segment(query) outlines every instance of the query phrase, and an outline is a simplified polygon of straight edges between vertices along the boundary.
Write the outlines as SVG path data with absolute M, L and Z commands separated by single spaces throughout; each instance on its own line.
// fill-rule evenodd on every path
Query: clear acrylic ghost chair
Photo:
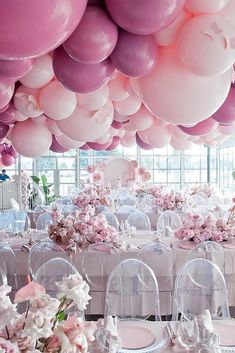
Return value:
M 67 204 L 64 208 L 63 206 L 62 212 L 64 216 L 65 217 L 66 217 L 70 214 L 72 214 L 76 212 L 77 211 L 79 211 L 79 207 L 72 204 L 68 205 Z
M 119 228 L 119 223 L 117 218 L 116 215 L 109 211 L 105 211 L 100 213 L 104 214 L 109 225 L 113 226 L 117 231 Z
M 175 255 L 173 249 L 167 245 L 161 242 L 151 242 L 142 247 L 138 252 L 135 257 L 142 261 L 146 264 L 153 270 L 158 282 L 159 291 L 161 307 L 161 314 L 167 316 L 172 315 L 173 309 L 173 295 L 174 291 L 175 269 Z
M 19 282 L 18 268 L 18 264 L 16 256 L 14 252 L 10 246 L 6 243 L 0 243 L 0 267 L 2 271 L 6 274 L 8 283 L 12 288 L 12 293 L 15 293 L 19 288 L 20 283 Z
M 128 205 L 124 205 L 120 207 L 116 213 L 115 213 L 119 222 L 120 225 L 121 223 L 126 221 L 129 215 L 135 210 L 132 206 Z
M 13 227 L 14 219 L 14 213 L 12 211 L 6 210 L 8 211 L 1 212 L 0 215 L 0 229 L 6 231 L 4 232 L 12 231 Z
M 204 241 L 194 246 L 190 251 L 187 256 L 186 262 L 196 258 L 203 258 L 207 260 L 209 260 L 219 267 L 219 268 L 224 274 L 225 260 L 223 247 L 218 243 L 213 241 Z
M 174 231 L 178 229 L 182 226 L 182 222 L 180 217 L 176 212 L 169 210 L 165 211 L 159 216 L 159 217 L 157 225 L 157 231 L 158 231 L 160 235 L 171 235 Z
M 4 286 L 7 285 L 7 279 L 5 271 L 0 267 L 0 286 Z
M 15 211 L 19 211 L 20 210 L 20 206 L 18 202 L 13 198 L 10 199 L 11 208 Z
M 147 319 L 154 314 L 156 320 L 161 320 L 160 306 L 159 301 L 159 293 L 157 280 L 152 269 L 148 265 L 137 259 L 127 259 L 120 263 L 111 273 L 108 279 L 106 288 L 105 309 L 105 316 L 109 315 L 116 316 L 120 319 Z
M 39 216 L 45 212 L 44 208 L 43 210 L 43 205 L 39 204 L 34 208 L 33 213 L 33 219 L 36 225 Z
M 189 199 L 189 205 L 194 208 L 194 207 L 201 206 L 206 204 L 204 197 L 198 194 L 196 194 L 192 195 Z
M 57 244 L 51 241 L 43 241 L 33 245 L 33 246 L 30 250 L 28 258 L 28 263 L 29 273 L 32 279 L 33 278 L 34 278 L 36 271 L 45 263 L 55 256 L 58 258 L 63 258 L 64 260 L 67 256 L 63 248 Z
M 14 214 L 13 229 L 12 229 L 14 233 L 24 232 L 29 223 L 28 219 L 27 212 L 23 211 L 14 211 L 13 214 Z
M 131 226 L 129 227 L 134 227 L 139 231 L 146 231 L 151 230 L 151 226 L 150 221 L 148 217 L 144 212 L 140 211 L 134 211 L 128 216 L 127 221 L 127 223 Z
M 176 278 L 175 284 L 173 308 L 173 319 L 177 320 L 179 314 L 181 313 L 185 314 L 190 313 L 196 315 L 200 314 L 206 310 L 209 310 L 213 319 L 229 319 L 230 317 L 228 303 L 227 289 L 224 277 L 219 267 L 214 264 L 210 261 L 205 259 L 197 258 L 186 263 Z
M 51 224 L 52 224 L 53 220 L 50 214 L 49 214 L 45 212 L 41 214 L 38 218 L 36 224 L 36 229 L 39 230 L 47 230 L 48 225 Z
M 33 281 L 39 283 L 46 289 L 46 293 L 53 297 L 56 297 L 59 291 L 56 285 L 56 282 L 58 282 L 62 280 L 64 276 L 69 276 L 70 274 L 74 274 L 78 273 L 77 269 L 68 261 L 64 259 L 60 258 L 53 258 L 45 263 L 37 270 L 33 279 Z
M 163 210 L 160 206 L 156 205 L 152 205 L 154 206 L 149 206 L 145 208 L 145 212 L 149 218 L 152 230 L 156 230 L 157 228 L 158 221 L 160 216 L 163 212 Z
M 130 194 L 125 194 L 127 195 L 122 195 L 119 200 L 120 200 L 120 204 L 122 205 L 126 205 L 133 206 L 136 204 L 136 200 L 137 201 L 135 196 Z

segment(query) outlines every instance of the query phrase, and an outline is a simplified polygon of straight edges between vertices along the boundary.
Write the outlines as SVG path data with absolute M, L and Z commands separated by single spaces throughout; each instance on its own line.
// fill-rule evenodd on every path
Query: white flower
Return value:
M 64 277 L 62 281 L 60 282 L 56 282 L 57 287 L 59 288 L 60 292 L 57 297 L 61 299 L 64 297 L 73 301 L 73 303 L 71 304 L 77 305 L 78 309 L 82 311 L 85 310 L 88 303 L 91 298 L 88 293 L 89 293 L 89 285 L 83 280 L 81 275 L 78 273 L 76 274 L 72 274 L 67 277 Z
M 25 327 L 22 333 L 22 336 L 30 336 L 34 339 L 36 340 L 40 338 L 46 338 L 50 337 L 53 333 L 52 328 L 52 323 L 51 321 L 52 317 L 50 316 L 48 311 L 44 310 L 39 310 L 35 312 L 29 312 L 27 317 L 25 321 Z
M 59 304 L 60 306 L 60 302 L 58 299 L 50 297 L 48 294 L 44 294 L 42 297 L 36 300 L 35 299 L 31 305 L 30 310 L 31 312 L 35 312 L 39 309 L 44 309 L 49 312 L 50 316 L 52 316 L 56 314 L 58 310 Z
M 2 338 L 0 338 L 0 353 L 18 353 L 20 352 L 17 346 L 12 343 L 8 340 L 6 340 Z
M 9 297 L 7 295 L 11 290 L 11 288 L 12 287 L 3 285 L 4 286 L 0 286 L 0 329 L 1 329 L 12 322 L 13 318 L 14 320 L 18 315 L 16 309 L 16 305 L 11 302 Z

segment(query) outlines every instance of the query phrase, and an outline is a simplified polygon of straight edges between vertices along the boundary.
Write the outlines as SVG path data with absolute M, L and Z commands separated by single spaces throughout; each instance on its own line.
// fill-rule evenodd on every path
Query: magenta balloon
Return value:
M 111 142 L 109 139 L 105 144 L 100 144 L 96 142 L 88 142 L 87 144 L 91 149 L 99 151 L 104 150 L 108 149 L 106 148 L 110 146 Z
M 189 135 L 194 136 L 202 136 L 207 134 L 214 130 L 216 128 L 217 124 L 212 118 L 209 118 L 201 122 L 192 127 L 185 127 L 181 125 L 178 126 L 181 130 Z
M 152 71 L 155 66 L 157 62 L 158 56 L 158 48 L 154 39 L 153 36 L 147 35 L 145 36 L 129 33 L 125 31 L 120 31 L 117 44 L 111 56 L 111 61 L 114 67 L 122 73 L 127 76 L 135 78 L 140 77 L 146 75 Z
M 7 105 L 10 101 L 14 93 L 15 84 L 13 80 L 11 79 L 2 78 L 1 80 L 0 78 L 0 108 L 2 108 Z M 1 37 L 1 33 L 0 35 Z
M 31 69 L 34 61 L 31 59 L 24 59 L 20 60 L 0 60 L 0 76 L 2 77 L 16 79 L 21 77 L 27 74 Z
M 9 149 L 9 155 L 10 153 L 13 157 L 17 157 L 18 153 L 17 152 L 13 147 L 14 146 L 10 146 Z
M 105 11 L 98 7 L 93 6 L 89 6 L 86 10 L 84 15 L 81 21 L 76 29 L 68 39 L 63 43 L 64 48 L 69 55 L 76 60 L 82 63 L 87 63 L 92 64 L 100 62 L 106 59 L 112 52 L 116 45 L 118 36 L 118 30 L 116 25 L 111 19 Z
M 104 0 L 88 0 L 88 5 L 92 5 L 96 6 L 105 7 L 105 5 Z
M 91 148 L 86 144 L 84 144 L 84 145 L 79 148 L 79 149 L 84 150 L 88 150 Z
M 222 105 L 212 116 L 213 119 L 223 125 L 227 125 L 233 123 L 235 120 L 235 89 L 232 85 L 229 92 L 229 93 L 226 99 Z
M 9 130 L 9 126 L 1 122 L 0 123 L 0 137 L 1 139 L 5 137 L 7 134 Z
M 145 35 L 154 33 L 169 26 L 178 16 L 182 10 L 184 6 L 186 0 L 166 0 L 162 1 L 156 0 L 126 0 L 122 1 L 118 0 L 106 0 L 106 5 L 109 12 L 112 17 L 117 24 L 124 29 L 131 33 Z
M 123 123 L 121 122 L 120 122 L 113 120 L 112 124 L 110 125 L 115 129 L 121 129 L 123 127 Z
M 137 132 L 136 137 L 136 142 L 139 147 L 145 150 L 150 150 L 154 148 L 150 145 L 142 141 Z
M 13 105 L 12 103 L 7 110 L 1 113 L 0 114 L 0 122 L 2 122 L 6 124 L 13 124 L 15 122 L 15 118 L 16 110 Z
M 96 64 L 83 64 L 76 61 L 71 58 L 65 51 L 62 46 L 54 51 L 53 60 L 53 66 L 55 74 L 57 78 L 65 87 L 74 92 L 81 93 L 89 93 L 94 91 L 102 87 L 109 79 L 114 69 L 112 65 L 108 59 Z
M 110 145 L 108 145 L 110 146 L 105 149 L 108 150 L 108 151 L 116 149 L 120 143 L 120 137 L 116 136 L 114 136 L 112 141 Z
M 57 153 L 63 153 L 68 151 L 70 150 L 64 147 L 60 144 L 59 143 L 54 135 L 52 137 L 52 143 L 50 147 L 50 150 Z
M 22 0 L 18 1 L 12 0 L 0 1 L 0 59 L 17 59 L 40 56 L 50 51 L 58 46 L 67 39 L 77 26 L 81 19 L 85 10 L 87 4 L 87 0 L 46 0 L 40 1 Z
M 1 159 L 2 164 L 5 166 L 10 166 L 14 164 L 15 162 L 15 158 L 10 154 L 5 153 L 7 154 L 2 154 Z
M 0 113 L 1 113 L 7 110 L 9 106 L 9 102 L 8 104 L 1 108 L 0 109 Z

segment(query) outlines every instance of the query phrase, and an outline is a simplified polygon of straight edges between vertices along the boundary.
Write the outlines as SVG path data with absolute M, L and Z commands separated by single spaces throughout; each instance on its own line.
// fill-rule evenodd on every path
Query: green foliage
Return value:
M 40 187 L 40 181 L 42 185 L 41 190 L 42 188 L 42 192 L 45 198 L 46 205 L 47 205 L 56 200 L 56 195 L 51 195 L 51 188 L 53 185 L 53 183 L 48 183 L 46 175 L 42 175 L 40 179 L 38 176 L 31 176 L 31 177 L 33 181 L 37 186 L 37 188 L 35 187 L 33 187 L 31 192 L 30 195 L 30 204 L 31 208 L 32 208 L 38 195 L 38 187 Z
M 235 171 L 233 171 L 232 174 L 233 179 L 235 180 Z
M 65 312 L 63 311 L 59 311 L 58 313 L 57 311 L 56 317 L 57 321 L 60 321 L 58 322 L 65 320 Z

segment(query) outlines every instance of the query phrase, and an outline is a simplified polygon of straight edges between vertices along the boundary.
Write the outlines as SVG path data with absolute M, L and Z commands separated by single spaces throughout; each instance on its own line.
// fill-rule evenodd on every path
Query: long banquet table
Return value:
M 84 274 L 83 268 L 85 267 L 85 272 L 90 283 L 92 300 L 89 310 L 90 314 L 103 314 L 104 309 L 105 289 L 108 276 L 114 267 L 123 260 L 131 258 L 137 258 L 144 261 L 146 260 L 155 273 L 159 284 L 161 313 L 167 315 L 172 313 L 170 304 L 172 300 L 172 293 L 169 289 L 172 284 L 172 279 L 168 271 L 168 265 L 164 260 L 164 263 L 157 261 L 157 255 L 152 252 L 145 253 L 138 252 L 138 246 L 140 249 L 142 245 L 151 242 L 155 237 L 149 234 L 130 238 L 130 243 L 134 246 L 128 251 L 121 251 L 118 255 L 117 253 L 107 254 L 100 252 L 78 252 L 69 259 L 68 255 L 64 253 L 64 257 L 70 260 L 76 267 L 81 274 Z M 21 280 L 21 285 L 26 282 L 27 275 L 29 274 L 28 260 L 29 256 L 29 252 L 22 250 L 22 244 L 27 243 L 27 239 L 11 237 L 8 241 L 15 253 L 18 263 L 18 274 Z M 225 266 L 224 271 L 228 289 L 229 306 L 235 306 L 235 246 L 233 250 L 224 248 L 225 260 Z M 177 274 L 185 262 L 189 251 L 184 249 L 180 248 L 180 242 L 176 239 L 172 237 L 165 237 L 163 241 L 174 249 L 175 257 L 175 274 Z M 48 259 L 57 257 L 62 255 L 54 250 L 47 253 Z M 101 262 L 103 265 L 103 273 L 100 273 Z

